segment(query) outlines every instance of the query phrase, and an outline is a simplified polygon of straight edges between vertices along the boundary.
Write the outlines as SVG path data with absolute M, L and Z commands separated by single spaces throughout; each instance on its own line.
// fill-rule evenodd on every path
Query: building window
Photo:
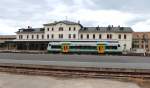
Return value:
M 144 48 L 143 44 L 142 46 L 141 44 L 141 48 Z
M 32 35 L 32 39 L 34 39 L 34 35 Z
M 39 35 L 37 35 L 37 39 L 39 39 Z
M 112 39 L 112 34 L 107 34 L 107 39 Z
M 103 38 L 102 37 L 100 33 L 99 35 L 99 39 Z
M 107 39 L 109 39 L 110 38 L 108 33 L 107 35 Z
M 95 34 L 93 34 L 93 39 L 95 39 Z
M 87 39 L 89 39 L 89 34 L 87 34 Z
M 42 35 L 42 39 L 44 39 L 44 35 Z
M 49 39 L 49 34 L 47 34 L 47 39 Z
M 125 33 L 124 38 L 125 40 L 127 37 Z
M 27 39 L 29 39 L 29 35 L 27 35 Z
M 59 27 L 59 31 L 63 31 L 63 27 Z
M 54 28 L 52 26 L 52 31 L 54 31 Z
M 71 34 L 69 34 L 69 40 L 71 38 Z
M 63 38 L 63 34 L 59 34 L 59 38 L 62 39 Z
M 74 32 L 76 29 L 76 27 L 74 27 Z
M 51 36 L 52 40 L 54 38 L 54 34 L 52 34 Z
M 49 28 L 47 28 L 47 31 L 49 31 Z
M 76 34 L 73 34 L 73 38 L 75 39 L 76 38 Z
M 81 33 L 80 38 L 83 39 L 83 34 L 82 35 Z
M 110 39 L 112 39 L 112 34 L 108 35 L 110 36 Z
M 19 39 L 23 39 L 23 35 L 19 35 Z
M 71 27 L 69 27 L 69 31 L 71 31 Z
M 120 35 L 119 33 L 118 38 L 121 39 L 121 34 Z

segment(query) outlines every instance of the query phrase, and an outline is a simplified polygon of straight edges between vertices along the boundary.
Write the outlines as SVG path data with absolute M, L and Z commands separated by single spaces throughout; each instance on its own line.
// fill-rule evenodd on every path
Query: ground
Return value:
M 94 79 L 90 78 L 60 78 L 44 76 L 35 76 L 19 75 L 3 73 L 0 73 L 0 88 L 141 88 L 138 85 L 132 82 L 126 82 L 107 79 L 98 79 L 92 78 Z

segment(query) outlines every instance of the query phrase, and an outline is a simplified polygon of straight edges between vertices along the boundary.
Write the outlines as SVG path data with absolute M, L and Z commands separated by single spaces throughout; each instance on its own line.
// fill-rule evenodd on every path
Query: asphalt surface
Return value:
M 13 63 L 30 64 L 49 65 L 66 66 L 84 67 L 92 67 L 109 68 L 123 68 L 140 69 L 150 69 L 150 57 L 127 56 L 107 56 L 89 55 L 71 55 L 53 54 L 28 54 L 10 53 L 0 53 L 0 63 Z

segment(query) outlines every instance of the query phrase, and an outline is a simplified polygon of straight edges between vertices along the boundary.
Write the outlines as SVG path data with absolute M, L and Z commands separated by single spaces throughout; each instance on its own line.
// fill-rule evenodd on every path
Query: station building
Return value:
M 42 28 L 33 28 L 31 27 L 19 29 L 16 33 L 16 37 L 17 39 L 11 42 L 16 44 L 16 48 L 19 50 L 46 50 L 47 48 L 48 43 L 51 41 L 63 41 L 70 40 L 68 41 L 77 40 L 118 40 L 122 48 L 128 51 L 130 51 L 132 47 L 132 34 L 133 30 L 129 27 L 123 27 L 117 26 L 119 27 L 114 27 L 111 25 L 110 25 L 106 27 L 98 27 L 100 26 L 94 27 L 85 27 L 78 22 L 64 21 L 54 21 L 56 22 L 44 24 Z

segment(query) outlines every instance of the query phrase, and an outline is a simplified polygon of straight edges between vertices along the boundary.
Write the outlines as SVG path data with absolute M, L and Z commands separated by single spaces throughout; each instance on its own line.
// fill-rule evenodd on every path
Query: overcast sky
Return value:
M 28 26 L 37 27 L 43 27 L 43 24 L 46 23 L 56 21 L 64 20 L 68 20 L 77 22 L 80 21 L 83 26 L 104 26 L 113 25 L 117 26 L 119 25 L 124 26 L 128 26 L 132 27 L 134 31 L 150 31 L 150 0 L 0 0 L 0 34 L 15 34 L 16 31 L 20 28 L 24 28 Z

